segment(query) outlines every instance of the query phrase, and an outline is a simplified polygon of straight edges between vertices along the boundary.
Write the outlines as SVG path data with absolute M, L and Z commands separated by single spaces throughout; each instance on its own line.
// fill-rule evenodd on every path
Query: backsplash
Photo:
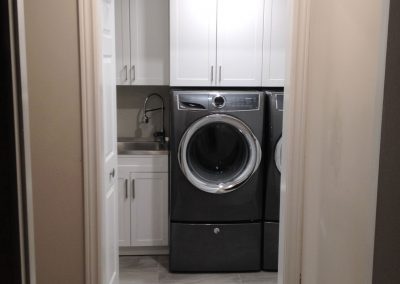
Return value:
M 169 86 L 117 86 L 117 136 L 127 138 L 146 138 L 153 140 L 153 133 L 161 130 L 162 121 L 161 118 L 161 111 L 155 111 L 147 114 L 150 119 L 148 123 L 145 123 L 143 119 L 143 108 L 146 97 L 152 93 L 159 93 L 164 99 L 165 108 L 164 113 L 164 125 L 167 137 L 169 132 Z M 152 97 L 148 102 L 148 108 L 155 108 L 161 106 L 160 100 L 156 97 Z

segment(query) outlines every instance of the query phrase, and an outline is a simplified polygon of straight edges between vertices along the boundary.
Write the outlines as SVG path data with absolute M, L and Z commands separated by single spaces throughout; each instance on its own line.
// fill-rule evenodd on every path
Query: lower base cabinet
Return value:
M 118 175 L 119 209 L 119 247 L 143 247 L 168 246 L 168 168 L 167 155 L 164 156 L 142 156 L 138 157 L 134 156 L 119 158 Z

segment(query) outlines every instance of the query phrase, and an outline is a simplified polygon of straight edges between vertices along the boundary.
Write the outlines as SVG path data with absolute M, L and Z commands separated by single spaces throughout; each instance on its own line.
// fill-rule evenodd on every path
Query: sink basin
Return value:
M 121 155 L 146 155 L 167 154 L 168 152 L 168 147 L 167 143 L 162 143 L 155 141 L 125 141 L 123 142 L 118 142 L 118 154 Z

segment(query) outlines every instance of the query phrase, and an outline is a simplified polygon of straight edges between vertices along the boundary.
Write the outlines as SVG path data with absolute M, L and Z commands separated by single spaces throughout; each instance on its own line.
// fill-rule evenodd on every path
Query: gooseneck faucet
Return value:
M 143 119 L 145 123 L 148 123 L 150 118 L 150 117 L 147 116 L 147 113 L 160 110 L 162 111 L 162 122 L 161 129 L 159 132 L 155 132 L 154 135 L 155 138 L 160 137 L 161 142 L 163 143 L 165 139 L 164 120 L 164 100 L 161 95 L 160 95 L 157 93 L 152 93 L 146 97 L 144 104 L 144 112 Z M 154 96 L 157 97 L 160 99 L 161 103 L 161 107 L 149 109 L 147 109 L 147 104 L 150 98 Z

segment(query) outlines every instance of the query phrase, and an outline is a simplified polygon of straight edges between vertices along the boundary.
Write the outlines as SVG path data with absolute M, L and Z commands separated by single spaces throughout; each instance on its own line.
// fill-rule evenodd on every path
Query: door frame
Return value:
M 282 178 L 280 220 L 279 263 L 278 284 L 299 284 L 301 267 L 302 233 L 303 193 L 305 130 L 306 95 L 307 83 L 308 53 L 310 10 L 310 0 L 299 1 L 293 0 L 288 0 L 288 17 L 290 21 L 289 25 L 285 88 L 285 105 L 283 135 L 286 139 L 283 148 Z M 98 165 L 101 158 L 100 144 L 102 131 L 101 122 L 100 96 L 101 84 L 100 61 L 101 41 L 98 33 L 100 15 L 99 0 L 78 0 L 79 38 L 82 108 L 83 164 L 84 178 L 84 208 L 85 230 L 85 283 L 96 284 L 100 278 L 100 263 L 101 248 L 99 244 L 101 233 L 99 226 L 101 220 L 100 207 L 100 197 L 97 192 L 97 188 L 102 182 L 102 172 Z
M 80 63 L 81 91 L 82 131 L 83 161 L 84 199 L 84 222 L 85 226 L 84 230 L 85 254 L 85 283 L 96 284 L 101 277 L 101 271 L 97 268 L 101 267 L 101 259 L 98 258 L 101 254 L 100 240 L 101 234 L 101 229 L 98 225 L 102 216 L 100 211 L 101 205 L 101 197 L 97 191 L 98 187 L 102 185 L 103 181 L 102 172 L 98 162 L 102 159 L 100 144 L 102 131 L 101 126 L 101 108 L 100 88 L 101 84 L 101 41 L 99 32 L 99 17 L 101 17 L 100 9 L 99 5 L 100 1 L 92 0 L 78 0 L 79 42 Z
M 29 106 L 27 68 L 25 12 L 24 0 L 8 0 L 10 20 L 10 34 L 12 69 L 13 76 L 12 80 L 14 116 L 14 124 L 16 129 L 15 136 L 16 148 L 17 184 L 19 225 L 20 247 L 21 254 L 20 259 L 21 263 L 22 283 L 37 284 L 36 269 L 35 244 L 34 213 L 33 204 L 32 172 L 31 157 Z

